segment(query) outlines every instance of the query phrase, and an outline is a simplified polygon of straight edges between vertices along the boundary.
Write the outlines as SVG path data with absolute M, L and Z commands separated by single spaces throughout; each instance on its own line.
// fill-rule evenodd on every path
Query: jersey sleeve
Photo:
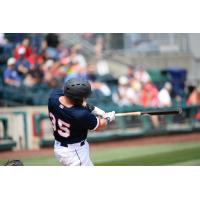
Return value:
M 64 96 L 64 92 L 63 89 L 54 89 L 51 94 L 50 97 L 51 98 L 56 98 L 62 96 Z
M 84 122 L 87 127 L 87 129 L 95 131 L 93 130 L 96 130 L 98 128 L 100 121 L 100 119 L 94 115 L 88 112 L 89 113 L 85 116 L 84 121 Z

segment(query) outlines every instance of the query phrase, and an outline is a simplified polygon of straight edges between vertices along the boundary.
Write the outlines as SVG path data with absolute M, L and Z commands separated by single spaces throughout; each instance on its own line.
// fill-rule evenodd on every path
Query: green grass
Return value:
M 144 165 L 142 166 L 147 166 L 154 165 L 152 166 L 163 165 L 168 165 L 172 164 L 186 161 L 190 160 L 199 159 L 200 157 L 200 147 L 198 148 L 194 148 L 182 150 L 173 151 L 173 154 L 172 152 L 160 153 L 138 157 L 132 157 L 124 159 L 97 163 L 97 165 L 104 166 L 130 166 L 134 165 L 135 166 L 140 165 L 138 166 Z
M 194 143 L 176 144 L 170 144 L 154 145 L 135 147 L 125 147 L 115 148 L 100 150 L 93 150 L 91 153 L 91 158 L 94 164 L 100 166 L 149 166 L 172 165 L 177 165 L 181 166 L 186 165 L 200 165 L 200 142 L 192 142 Z M 23 163 L 27 166 L 58 166 L 59 164 L 53 155 L 48 157 L 47 156 L 22 159 Z M 0 159 L 0 165 L 6 162 Z
M 131 166 L 129 165 L 135 166 L 140 165 L 144 166 L 170 165 L 200 165 L 200 142 L 193 142 L 195 143 L 175 144 L 159 145 L 147 146 L 132 148 L 114 149 L 107 151 L 97 152 L 92 154 L 92 159 L 96 165 L 103 166 Z

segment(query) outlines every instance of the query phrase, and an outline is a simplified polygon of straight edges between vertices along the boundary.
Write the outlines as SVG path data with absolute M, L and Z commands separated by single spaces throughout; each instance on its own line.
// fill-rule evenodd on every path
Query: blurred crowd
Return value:
M 59 40 L 59 36 L 56 34 L 47 34 L 45 37 L 41 38 L 39 44 L 36 46 L 32 46 L 31 38 L 25 36 L 20 43 L 17 43 L 12 52 L 12 56 L 7 61 L 7 67 L 4 72 L 3 76 L 4 80 L 4 83 L 18 87 L 23 86 L 29 87 L 40 86 L 42 85 L 48 88 L 54 88 L 59 86 L 63 81 L 68 79 L 71 77 L 79 76 L 82 77 L 86 76 L 87 70 L 87 64 L 86 60 L 83 55 L 79 53 L 81 46 L 79 45 L 75 45 L 70 48 L 66 48 Z
M 58 34 L 51 33 L 47 34 L 16 34 L 14 39 L 7 40 L 4 34 L 0 34 L 0 46 L 4 47 L 5 51 L 12 52 L 10 56 L 7 60 L 7 65 L 3 73 L 3 80 L 4 84 L 10 85 L 15 87 L 42 88 L 50 89 L 62 86 L 64 82 L 74 77 L 86 79 L 90 81 L 93 91 L 99 96 L 110 97 L 113 102 L 120 106 L 133 105 L 139 105 L 145 107 L 169 107 L 173 105 L 171 93 L 173 89 L 173 85 L 169 82 L 164 83 L 162 88 L 158 88 L 153 82 L 150 76 L 143 66 L 127 66 L 127 72 L 119 78 L 115 89 L 111 88 L 105 81 L 101 81 L 97 68 L 93 63 L 88 63 L 81 45 L 77 44 L 67 47 L 61 42 Z M 100 58 L 105 45 L 103 39 L 100 34 L 96 39 L 94 43 L 94 54 Z M 200 87 L 197 87 L 190 95 L 187 100 L 187 105 L 195 105 L 200 104 Z M 86 33 L 82 35 L 85 40 L 91 41 L 93 37 L 93 34 Z M 107 74 L 109 74 L 109 70 L 107 70 Z
M 23 37 L 17 41 L 14 45 L 6 41 L 5 37 L 1 37 L 0 44 L 9 49 L 12 48 L 12 55 L 7 61 L 7 67 L 3 73 L 3 80 L 5 84 L 10 85 L 17 87 L 23 86 L 33 88 L 33 87 L 54 88 L 61 86 L 65 82 L 69 79 L 74 77 L 83 78 L 91 81 L 92 87 L 97 90 L 102 90 L 103 94 L 108 95 L 111 93 L 109 89 L 106 85 L 102 83 L 97 81 L 97 77 L 96 66 L 87 63 L 85 56 L 81 52 L 82 48 L 80 44 L 76 44 L 66 48 L 60 40 L 58 34 L 48 34 L 43 37 L 37 38 L 37 36 L 33 37 L 28 36 Z M 97 41 L 94 47 L 98 48 L 93 52 L 97 54 L 101 53 L 102 43 L 97 36 Z M 91 35 L 83 34 L 83 36 L 90 40 Z M 38 39 L 34 42 L 35 37 Z
M 168 107 L 172 106 L 171 92 L 172 90 L 172 84 L 168 82 L 166 82 L 161 90 L 160 91 L 152 81 L 150 76 L 143 66 L 136 67 L 132 66 L 128 66 L 127 74 L 120 77 L 119 78 L 118 83 L 118 87 L 117 91 L 113 96 L 113 101 L 122 106 L 127 105 L 134 105 L 132 104 L 140 105 L 144 107 Z
M 199 85 L 195 88 L 194 89 L 189 96 L 187 100 L 187 105 L 189 106 L 196 105 L 200 105 L 200 85 Z M 200 120 L 200 109 L 198 110 L 197 111 L 195 115 L 195 119 Z

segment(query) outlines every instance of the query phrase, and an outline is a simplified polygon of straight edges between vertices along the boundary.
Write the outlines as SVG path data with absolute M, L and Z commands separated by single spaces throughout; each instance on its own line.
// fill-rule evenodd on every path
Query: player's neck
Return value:
M 59 98 L 59 102 L 66 107 L 70 108 L 70 107 L 74 106 L 70 100 L 64 96 L 62 96 Z

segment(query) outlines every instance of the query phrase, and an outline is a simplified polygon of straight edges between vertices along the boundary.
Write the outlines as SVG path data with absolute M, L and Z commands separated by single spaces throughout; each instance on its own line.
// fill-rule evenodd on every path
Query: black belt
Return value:
M 70 144 L 68 144 L 64 142 L 60 142 L 60 146 L 63 146 L 63 147 L 68 147 L 68 145 L 70 145 Z M 82 146 L 85 145 L 85 141 L 82 141 L 80 142 L 80 146 Z M 72 144 L 71 145 L 72 145 Z

